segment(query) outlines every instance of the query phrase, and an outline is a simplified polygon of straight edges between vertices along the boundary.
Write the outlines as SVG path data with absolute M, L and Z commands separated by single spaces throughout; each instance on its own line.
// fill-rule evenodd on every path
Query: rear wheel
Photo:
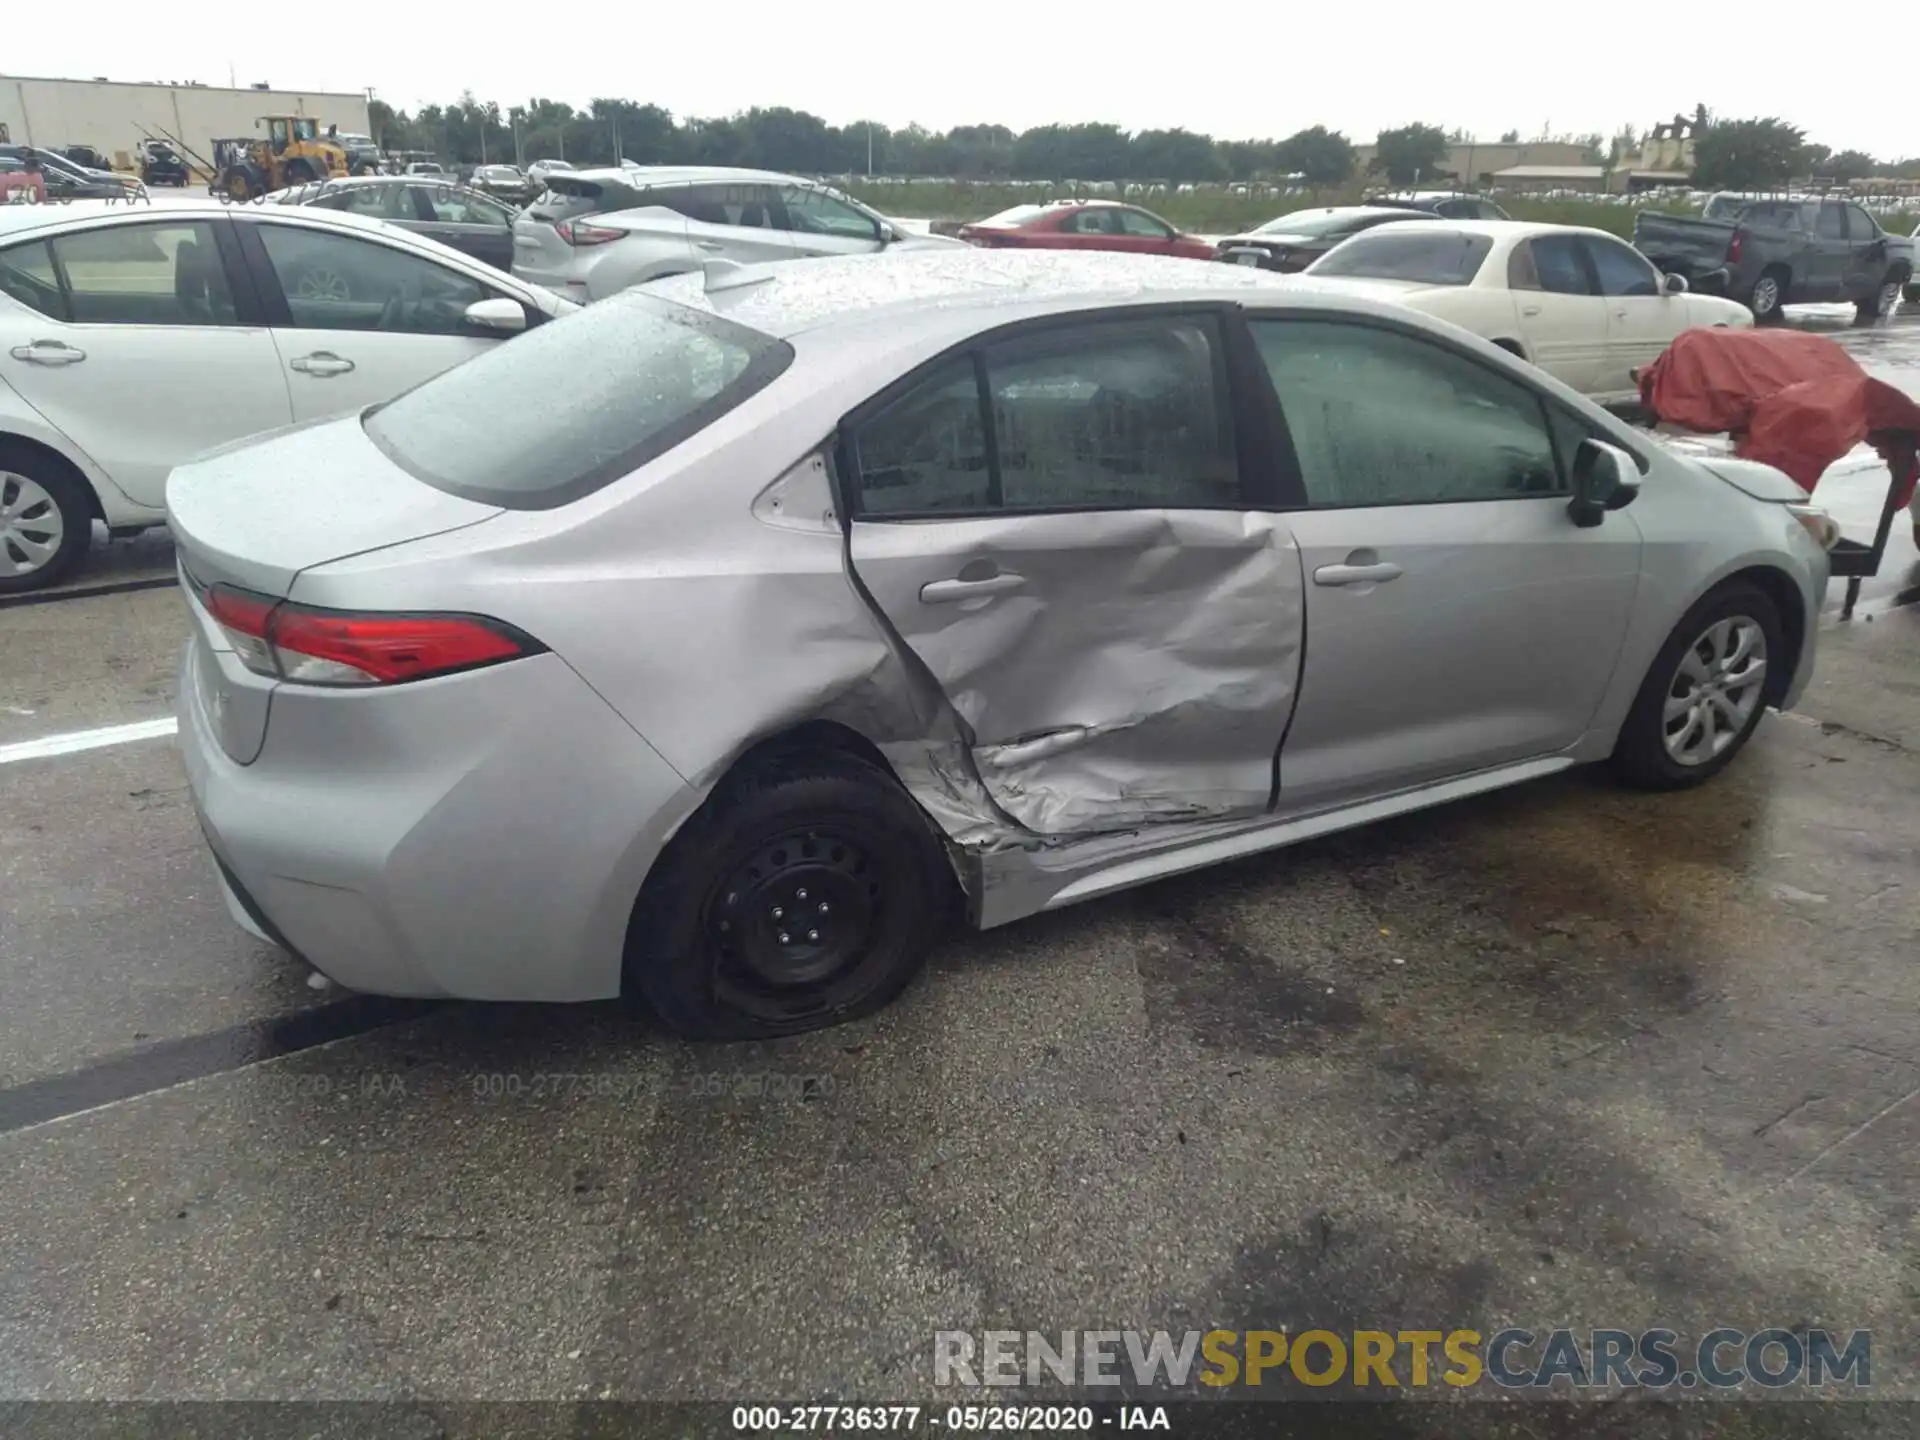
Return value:
M 1770 666 L 1788 663 L 1783 630 L 1775 603 L 1757 587 L 1737 581 L 1708 594 L 1681 619 L 1651 666 L 1620 733 L 1610 764 L 1621 779 L 1640 788 L 1671 791 L 1699 784 L 1722 771 L 1748 742 L 1765 707 Z
M 64 467 L 38 454 L 0 443 L 0 593 L 20 593 L 56 583 L 77 564 L 91 543 L 92 515 L 84 482 Z
M 1788 275 L 1778 268 L 1770 268 L 1759 276 L 1745 301 L 1755 317 L 1755 324 L 1771 324 L 1780 322 L 1787 292 Z
M 645 998 L 665 1023 L 691 1038 L 725 1040 L 772 1037 L 822 1028 L 878 1010 L 897 996 L 918 972 L 948 910 L 953 878 L 926 819 L 892 778 L 856 757 L 808 752 L 774 757 L 727 781 L 671 842 L 645 884 L 630 923 L 625 964 L 627 991 Z

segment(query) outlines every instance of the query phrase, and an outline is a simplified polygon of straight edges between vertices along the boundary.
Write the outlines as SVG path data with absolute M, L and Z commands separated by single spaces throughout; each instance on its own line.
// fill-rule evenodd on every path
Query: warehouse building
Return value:
M 367 94 L 290 91 L 260 87 L 232 88 L 192 84 L 144 83 L 0 76 L 0 122 L 13 141 L 57 150 L 80 144 L 91 145 L 119 163 L 130 163 L 142 139 L 166 132 L 203 157 L 210 157 L 213 139 L 261 135 L 254 122 L 260 117 L 273 114 L 312 115 L 323 129 L 332 124 L 343 133 L 370 134 Z

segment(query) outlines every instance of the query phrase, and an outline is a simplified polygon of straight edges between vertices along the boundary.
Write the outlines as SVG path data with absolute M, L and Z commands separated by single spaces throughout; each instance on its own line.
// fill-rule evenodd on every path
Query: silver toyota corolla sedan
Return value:
M 949 915 L 986 927 L 1181 872 L 1599 760 L 1642 787 L 1682 788 L 1731 762 L 1769 706 L 1791 706 L 1808 681 L 1834 526 L 1777 470 L 1673 455 L 1516 358 L 1442 322 L 1251 269 L 1123 255 L 967 251 L 745 268 L 719 263 L 556 321 L 366 412 L 230 448 L 173 472 L 167 495 L 196 633 L 183 658 L 180 734 L 193 795 L 235 919 L 350 988 L 392 994 L 551 1001 L 637 995 L 686 1034 L 733 1037 L 799 1032 L 878 1008 L 905 987 Z

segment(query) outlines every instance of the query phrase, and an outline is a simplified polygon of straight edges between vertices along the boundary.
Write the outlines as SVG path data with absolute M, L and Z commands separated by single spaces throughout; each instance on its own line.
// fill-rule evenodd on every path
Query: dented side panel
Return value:
M 1251 511 L 1143 510 L 853 524 L 850 544 L 853 571 L 892 630 L 950 702 L 964 725 L 974 776 L 1003 814 L 1038 836 L 1073 836 L 1158 823 L 1220 819 L 1262 812 L 1270 802 L 1275 756 L 1292 709 L 1300 666 L 1304 608 L 1299 560 L 1288 530 L 1276 516 Z

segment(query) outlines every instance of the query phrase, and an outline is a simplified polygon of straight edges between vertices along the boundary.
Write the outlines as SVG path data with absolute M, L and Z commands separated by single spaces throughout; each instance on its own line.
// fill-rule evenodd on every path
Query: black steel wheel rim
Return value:
M 873 986 L 880 964 L 875 942 L 885 916 L 886 878 L 869 845 L 838 827 L 824 825 L 792 829 L 756 843 L 711 892 L 706 909 L 706 934 L 716 954 L 715 981 L 719 997 L 748 1012 L 772 1020 L 795 1019 L 852 1003 Z

